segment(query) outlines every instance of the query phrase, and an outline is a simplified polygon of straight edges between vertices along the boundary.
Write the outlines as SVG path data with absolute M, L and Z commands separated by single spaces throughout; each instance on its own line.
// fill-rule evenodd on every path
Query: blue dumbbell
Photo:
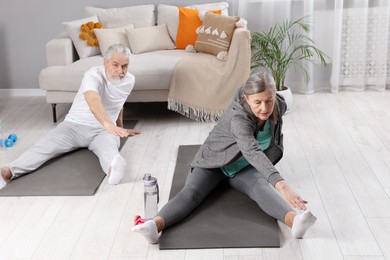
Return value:
M 10 134 L 7 139 L 9 139 L 13 141 L 15 143 L 17 139 L 17 138 L 16 134 Z
M 12 147 L 14 143 L 13 140 L 9 139 L 8 138 L 5 142 L 5 146 L 8 147 Z
M 6 140 L 4 142 L 1 138 L 0 141 L 0 146 L 11 147 L 13 146 L 17 139 L 17 136 L 14 134 L 10 134 Z

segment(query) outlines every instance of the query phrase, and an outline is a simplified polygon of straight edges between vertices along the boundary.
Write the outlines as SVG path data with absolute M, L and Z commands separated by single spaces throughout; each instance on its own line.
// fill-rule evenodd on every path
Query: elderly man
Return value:
M 92 68 L 85 73 L 80 88 L 68 113 L 63 121 L 44 138 L 39 141 L 14 161 L 1 168 L 0 181 L 0 190 L 11 180 L 36 169 L 51 158 L 81 147 L 88 147 L 99 159 L 101 167 L 108 176 L 108 184 L 118 184 L 124 175 L 126 168 L 126 162 L 118 150 L 120 143 L 119 137 L 128 137 L 141 133 L 135 130 L 123 128 L 123 106 L 134 85 L 135 80 L 133 75 L 127 72 L 129 63 L 130 49 L 118 44 L 109 47 L 104 55 L 104 64 Z

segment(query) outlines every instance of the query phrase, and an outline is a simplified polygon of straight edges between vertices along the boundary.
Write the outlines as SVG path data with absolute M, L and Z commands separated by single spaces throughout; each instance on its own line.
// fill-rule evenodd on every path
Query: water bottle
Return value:
M 159 195 L 159 187 L 157 183 L 157 179 L 151 176 L 151 174 L 145 174 L 143 179 L 144 187 L 144 207 L 145 219 L 151 219 L 156 216 L 158 211 Z
M 4 130 L 2 125 L 2 121 L 0 119 L 0 151 L 4 150 L 5 148 L 5 144 L 6 138 L 5 140 Z

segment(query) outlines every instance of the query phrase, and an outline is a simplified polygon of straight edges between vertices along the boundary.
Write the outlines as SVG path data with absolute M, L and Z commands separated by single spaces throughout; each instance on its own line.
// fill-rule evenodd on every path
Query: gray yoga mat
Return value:
M 280 247 L 279 231 L 276 220 L 265 213 L 258 206 L 258 205 L 247 196 L 233 189 L 226 182 L 222 182 L 209 196 L 201 205 L 182 221 L 163 231 L 159 241 L 159 246 L 161 250 L 170 249 L 194 249 L 217 248 L 239 248 L 262 247 Z M 198 145 L 179 146 L 177 161 L 169 198 L 171 198 L 180 191 L 184 185 L 189 168 L 188 165 L 192 160 L 200 146 Z
M 0 192 L 0 196 L 87 196 L 94 195 L 102 181 L 106 175 L 101 168 L 98 157 L 86 148 L 82 148 L 55 158 L 48 161 L 35 171 L 13 180 L 6 185 Z M 125 120 L 124 123 L 125 128 L 132 128 L 136 125 L 137 121 L 133 120 Z M 121 144 L 119 149 L 121 149 L 128 138 L 121 138 Z

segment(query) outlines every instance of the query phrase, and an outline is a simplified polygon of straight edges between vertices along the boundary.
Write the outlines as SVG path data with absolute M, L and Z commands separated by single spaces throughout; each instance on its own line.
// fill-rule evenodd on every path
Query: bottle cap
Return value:
M 149 186 L 155 185 L 157 183 L 157 179 L 156 178 L 151 176 L 151 174 L 145 174 L 143 179 L 144 185 Z

